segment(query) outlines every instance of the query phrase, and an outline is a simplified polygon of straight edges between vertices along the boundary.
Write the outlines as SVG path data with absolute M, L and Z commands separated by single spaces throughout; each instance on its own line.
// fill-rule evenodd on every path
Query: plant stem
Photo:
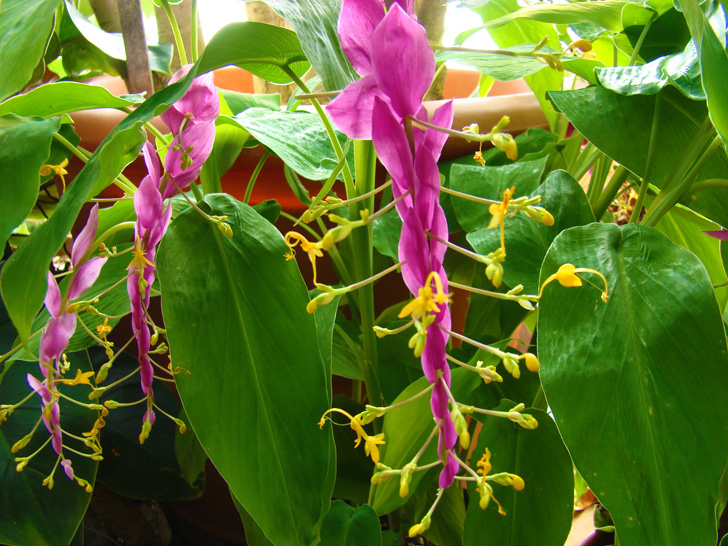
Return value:
M 169 20 L 170 24 L 175 40 L 177 50 L 180 60 L 181 65 L 183 66 L 188 64 L 188 62 L 181 33 L 175 16 L 167 0 L 160 0 L 163 8 Z
M 653 12 L 652 16 L 643 29 L 638 39 L 628 63 L 628 67 L 634 64 L 638 55 L 642 45 L 650 28 L 657 17 L 657 13 Z
M 334 130 L 331 122 L 318 101 L 313 96 L 310 100 L 317 112 L 323 124 L 332 145 L 338 161 L 341 161 L 344 156 L 343 150 Z M 342 172 L 348 198 L 356 194 L 354 186 L 354 182 L 347 162 L 344 162 L 344 166 Z M 305 84 L 287 65 L 280 68 L 307 94 L 312 94 Z
M 191 0 L 191 55 L 193 64 L 198 60 L 198 23 L 197 0 Z
M 607 185 L 594 204 L 593 209 L 596 220 L 599 221 L 620 190 L 629 173 L 629 172 L 625 167 L 620 165 L 614 172 Z
M 256 181 L 267 159 L 270 155 L 270 152 L 266 149 L 256 166 L 252 174 L 247 186 L 246 191 L 244 195 L 243 202 L 246 204 L 248 204 Z
M 81 148 L 74 145 L 64 137 L 58 133 L 54 133 L 53 137 L 67 148 L 75 156 L 85 163 L 87 163 L 90 157 Z M 127 195 L 132 196 L 136 193 L 136 186 L 120 173 L 113 181 L 115 185 L 124 191 Z
M 644 201 L 652 174 L 652 170 L 654 166 L 654 155 L 658 138 L 659 127 L 660 123 L 660 113 L 662 101 L 661 94 L 657 94 L 653 116 L 652 125 L 645 168 L 640 187 L 637 200 L 628 223 L 636 223 L 639 219 Z

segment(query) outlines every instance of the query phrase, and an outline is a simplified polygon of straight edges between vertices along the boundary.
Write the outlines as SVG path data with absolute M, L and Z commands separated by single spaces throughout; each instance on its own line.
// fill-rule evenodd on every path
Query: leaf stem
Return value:
M 188 64 L 188 60 L 186 54 L 182 37 L 176 18 L 167 0 L 159 0 L 169 20 L 170 24 L 175 40 L 177 50 L 180 60 L 181 65 L 183 66 Z
M 248 204 L 256 181 L 266 161 L 270 155 L 270 152 L 266 149 L 257 164 L 251 176 L 249 181 L 242 201 L 246 204 Z

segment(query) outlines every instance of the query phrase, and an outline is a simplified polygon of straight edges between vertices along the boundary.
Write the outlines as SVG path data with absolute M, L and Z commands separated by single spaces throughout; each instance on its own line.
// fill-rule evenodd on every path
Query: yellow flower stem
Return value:
M 101 411 L 101 404 L 89 403 L 91 404 L 84 403 L 74 399 L 66 395 L 59 391 L 59 396 L 64 399 L 78 406 L 94 411 Z
M 484 198 L 461 192 L 452 189 L 444 186 L 443 185 L 440 189 L 441 192 L 458 197 L 482 204 L 486 204 L 491 205 L 491 204 L 498 205 L 502 204 L 502 201 L 498 200 Z
M 413 319 L 401 326 L 392 330 L 388 330 L 385 335 L 395 335 L 400 333 L 406 330 L 411 327 L 414 323 L 414 319 Z M 375 332 L 377 327 L 375 325 Z
M 98 344 L 103 345 L 105 344 L 105 341 L 100 338 L 95 334 L 91 331 L 91 330 L 85 323 L 82 319 L 80 315 L 77 313 L 77 318 L 78 320 L 86 331 L 90 336 L 91 338 L 95 340 Z
M 141 369 L 139 365 L 135 370 L 131 372 L 127 375 L 120 379 L 108 385 L 98 388 L 94 389 L 96 392 L 101 391 L 102 393 L 107 390 L 125 381 L 135 375 Z M 115 354 L 115 358 L 121 351 L 121 350 Z
M 469 257 L 474 260 L 485 265 L 490 265 L 490 261 L 487 257 L 469 250 L 465 248 L 459 246 L 449 241 L 440 238 L 436 236 L 430 232 L 426 232 L 426 235 L 430 238 L 435 240 L 445 245 L 450 249 Z
M 170 178 L 175 187 L 192 208 L 198 212 L 199 214 L 212 223 L 218 224 L 218 220 L 217 220 L 200 209 L 179 186 L 173 178 Z M 195 187 L 193 183 L 194 188 Z
M 131 343 L 135 339 L 133 335 L 113 356 L 106 364 L 113 364 L 113 363 L 116 359 Z
M 97 310 L 93 311 L 89 309 L 86 311 L 88 312 L 95 316 L 98 316 L 102 318 L 113 320 L 117 320 L 121 319 L 130 314 L 130 311 L 126 313 L 119 315 L 108 315 L 104 313 L 102 313 Z
M 423 444 L 420 449 L 410 462 L 416 464 L 423 454 L 433 439 L 440 427 L 435 426 Z M 436 466 L 442 463 L 439 459 L 437 461 L 427 466 L 428 468 L 431 466 Z M 422 467 L 423 469 L 426 467 Z
M 455 454 L 454 450 L 450 452 L 450 456 L 453 456 L 458 462 L 463 469 L 474 477 L 476 481 L 480 479 L 481 477 L 467 464 L 463 461 Z
M 49 436 L 37 450 L 30 455 L 23 457 L 15 457 L 15 462 L 25 461 L 29 461 L 33 458 L 45 448 L 51 441 L 53 436 L 49 434 Z
M 332 210 L 353 204 L 369 198 L 381 192 L 392 185 L 392 181 L 391 179 L 386 182 L 380 186 L 371 191 L 357 196 L 350 199 L 343 200 L 337 203 L 333 204 L 325 204 L 327 210 Z
M 23 343 L 21 343 L 10 349 L 7 353 L 0 355 L 0 364 L 2 363 L 23 347 Z M 41 328 L 28 337 L 28 341 L 43 331 L 44 328 Z M 2 380 L 2 378 L 9 367 L 6 367 L 0 375 L 0 383 Z
M 503 411 L 489 410 L 482 408 L 470 406 L 466 405 L 467 404 L 458 403 L 459 408 L 466 408 L 470 411 L 481 414 L 496 417 L 508 419 L 509 413 L 511 412 Z
M 446 354 L 446 359 L 451 362 L 459 366 L 477 373 L 481 372 L 479 371 L 481 370 L 477 368 L 459 360 L 454 357 L 448 354 Z
M 163 381 L 162 382 L 174 383 L 175 381 L 174 379 L 170 378 L 164 378 L 156 375 L 152 375 L 155 380 Z
M 367 223 L 371 223 L 376 219 L 385 214 L 403 200 L 409 195 L 412 194 L 412 190 L 410 189 L 396 199 L 389 203 L 384 207 L 379 210 L 375 213 L 368 217 Z
M 498 357 L 502 359 L 506 353 L 500 350 L 485 344 L 476 341 L 463 335 L 459 334 L 440 325 L 438 326 L 445 332 L 456 339 L 460 340 L 472 345 Z
M 63 448 L 79 456 L 92 459 L 99 456 L 97 452 L 91 453 L 84 453 L 71 448 L 65 444 L 63 444 Z
M 414 124 L 424 128 L 436 130 L 452 136 L 479 143 L 491 141 L 493 136 L 492 134 L 475 134 L 470 132 L 460 131 L 439 126 L 418 119 L 413 116 L 408 116 L 406 119 L 410 121 Z
M 120 403 L 116 402 L 114 405 L 114 409 L 118 408 L 119 407 L 128 407 L 138 405 L 147 402 L 148 398 L 149 397 L 145 397 L 139 400 L 132 402 L 124 403 Z
M 449 287 L 460 289 L 470 292 L 499 299 L 506 300 L 516 301 L 521 299 L 525 299 L 529 301 L 536 302 L 538 301 L 539 296 L 533 295 L 529 295 L 509 294 L 475 288 L 448 280 Z
M 171 420 L 176 423 L 180 420 L 179 419 L 172 416 L 168 413 L 159 407 L 157 404 L 153 403 L 153 407 L 161 413 Z
M 73 434 L 69 432 L 62 428 L 61 429 L 61 430 L 64 436 L 67 436 L 83 443 L 86 445 L 86 441 L 90 439 L 88 438 L 84 438 Z M 63 446 L 67 448 L 69 447 L 67 446 Z
M 74 145 L 58 133 L 54 133 L 53 137 L 67 148 L 75 156 L 85 163 L 87 163 L 92 154 L 81 148 Z M 120 173 L 112 182 L 124 191 L 127 195 L 132 196 L 134 195 L 137 189 L 135 185 L 127 178 Z
M 406 262 L 400 262 L 376 274 L 369 278 L 354 284 L 334 290 L 337 294 L 341 294 L 348 293 L 363 287 L 376 281 L 390 273 L 394 272 L 402 266 Z
M 24 438 L 32 438 L 32 437 L 42 421 L 42 419 L 43 419 L 42 414 L 38 418 L 35 424 L 32 428 L 30 432 L 25 435 Z M 34 392 L 36 391 L 31 391 L 31 395 L 36 393 Z M 19 451 L 24 448 L 21 448 L 16 451 Z M 29 439 L 28 442 L 29 444 Z
M 390 410 L 406 405 L 415 400 L 423 396 L 429 392 L 434 388 L 434 384 L 430 384 L 430 386 L 411 397 L 405 400 L 381 409 L 382 413 L 384 413 Z

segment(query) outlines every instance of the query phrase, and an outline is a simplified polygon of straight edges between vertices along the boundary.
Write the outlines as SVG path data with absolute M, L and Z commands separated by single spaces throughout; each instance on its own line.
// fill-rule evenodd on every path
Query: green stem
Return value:
M 660 112 L 662 103 L 661 94 L 657 94 L 653 116 L 652 125 L 645 168 L 636 202 L 628 223 L 635 223 L 639 220 L 644 201 L 652 174 L 652 170 L 654 166 L 654 160 L 656 145 L 658 138 L 660 119 Z
M 697 162 L 702 161 L 701 166 L 708 159 L 706 147 L 710 149 L 710 155 L 718 148 L 710 144 L 716 138 L 716 130 L 707 116 L 703 123 L 660 192 L 646 213 L 642 221 L 644 225 L 654 227 L 659 221 L 679 200 L 693 181 L 688 176 L 688 172 L 695 172 L 692 168 Z
M 198 203 L 203 201 L 203 196 L 197 184 L 193 183 L 190 187 L 192 192 L 194 195 Z
M 624 167 L 620 165 L 615 171 L 603 191 L 597 199 L 593 207 L 596 220 L 599 221 L 620 190 L 629 173 L 629 171 Z
M 632 66 L 635 62 L 640 50 L 643 43 L 650 28 L 657 17 L 657 12 L 653 12 L 652 16 L 643 29 L 638 39 L 628 63 L 628 66 Z
M 176 46 L 182 67 L 183 66 L 189 63 L 188 62 L 181 33 L 175 16 L 167 0 L 160 0 L 163 8 L 169 20 L 170 24 L 175 40 Z
M 197 0 L 191 0 L 191 54 L 193 63 L 198 60 L 198 43 L 199 39 L 198 34 L 198 23 Z
M 336 155 L 337 161 L 341 161 L 344 156 L 343 150 L 330 121 L 317 99 L 311 98 L 310 100 L 317 112 L 324 126 L 333 148 Z M 348 198 L 356 195 L 353 178 L 347 162 L 345 160 L 342 172 Z M 280 67 L 305 93 L 310 94 L 310 91 L 303 81 L 287 66 Z
M 58 133 L 53 133 L 53 137 L 67 148 L 75 156 L 85 163 L 87 163 L 90 158 L 90 154 L 87 155 L 83 149 L 74 145 L 64 137 Z M 113 183 L 128 195 L 133 196 L 136 192 L 137 189 L 135 185 L 120 173 L 114 180 Z
M 376 336 L 373 329 L 376 323 L 374 301 L 373 284 L 368 284 L 357 292 L 362 333 L 362 342 L 364 350 L 364 376 L 368 395 L 371 405 L 381 405 L 383 401 L 379 380 Z M 363 228 L 354 230 L 351 234 L 350 238 L 354 260 L 354 278 L 359 281 L 373 276 L 373 227 L 370 222 Z M 368 141 L 354 141 L 355 166 L 357 178 L 356 193 L 359 196 L 369 193 L 374 189 L 376 157 L 372 143 Z M 374 194 L 367 198 L 349 205 L 349 218 L 358 218 L 362 209 L 374 210 Z
M 700 181 L 695 183 L 691 186 L 690 191 L 694 193 L 707 189 L 716 188 L 728 189 L 728 179 L 724 179 L 714 178 Z
M 594 206 L 602 193 L 605 179 L 613 161 L 604 154 L 600 154 L 595 163 L 592 173 L 588 189 L 588 198 L 591 205 Z
M 270 155 L 270 152 L 266 149 L 257 164 L 251 176 L 246 189 L 243 200 L 244 204 L 248 204 L 256 181 L 267 159 Z

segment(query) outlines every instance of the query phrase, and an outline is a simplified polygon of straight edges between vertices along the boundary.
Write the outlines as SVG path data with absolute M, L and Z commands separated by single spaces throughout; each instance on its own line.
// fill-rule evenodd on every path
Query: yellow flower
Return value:
M 545 287 L 555 279 L 563 286 L 568 288 L 575 287 L 580 287 L 583 285 L 582 280 L 576 273 L 592 273 L 598 275 L 603 280 L 605 287 L 601 297 L 605 303 L 608 298 L 608 283 L 604 275 L 599 271 L 589 268 L 577 268 L 572 264 L 562 264 L 556 272 L 546 279 L 542 285 L 539 295 L 539 299 L 543 293 Z
M 373 436 L 368 435 L 364 429 L 361 422 L 361 414 L 352 417 L 348 412 L 338 408 L 333 408 L 328 410 L 323 414 L 321 419 L 318 424 L 321 429 L 325 423 L 327 414 L 335 412 L 343 415 L 350 420 L 350 427 L 356 432 L 357 436 L 354 446 L 359 447 L 362 439 L 365 441 L 365 452 L 367 456 L 370 456 L 375 464 L 379 462 L 380 456 L 378 445 L 384 445 L 384 432 Z
M 307 253 L 311 262 L 313 271 L 313 281 L 314 285 L 318 285 L 317 281 L 316 258 L 324 256 L 322 250 L 328 250 L 328 248 L 324 248 L 323 241 L 315 242 L 310 242 L 301 234 L 294 232 L 288 232 L 285 236 L 285 244 L 289 247 L 290 251 L 289 253 L 285 254 L 286 260 L 292 259 L 295 253 L 294 247 L 300 244 L 301 249 Z
M 503 250 L 503 254 L 505 255 L 504 232 L 504 226 L 505 218 L 508 213 L 510 200 L 515 190 L 515 186 L 505 190 L 501 204 L 490 204 L 489 211 L 492 216 L 491 220 L 488 226 L 489 229 L 500 225 L 500 237 L 501 249 Z
M 67 385 L 78 385 L 82 384 L 87 385 L 91 385 L 89 378 L 94 375 L 94 371 L 86 372 L 82 373 L 80 369 L 77 369 L 77 373 L 75 379 L 61 379 L 57 381 Z
M 398 315 L 399 319 L 409 316 L 416 319 L 422 319 L 432 313 L 438 313 L 441 309 L 437 306 L 451 302 L 450 295 L 444 292 L 442 281 L 436 272 L 431 272 L 428 276 L 423 287 L 418 290 L 418 296 L 405 305 Z M 434 294 L 431 285 L 432 281 L 436 282 Z
M 65 191 L 65 179 L 64 175 L 68 174 L 65 168 L 68 164 L 68 159 L 64 159 L 60 164 L 56 165 L 52 165 L 48 164 L 41 166 L 39 173 L 42 176 L 47 176 L 52 172 L 56 175 L 61 177 L 63 187 L 63 191 Z
M 474 160 L 483 166 L 487 165 L 486 164 L 485 160 L 483 157 L 482 153 L 480 150 L 476 151 L 473 157 Z

